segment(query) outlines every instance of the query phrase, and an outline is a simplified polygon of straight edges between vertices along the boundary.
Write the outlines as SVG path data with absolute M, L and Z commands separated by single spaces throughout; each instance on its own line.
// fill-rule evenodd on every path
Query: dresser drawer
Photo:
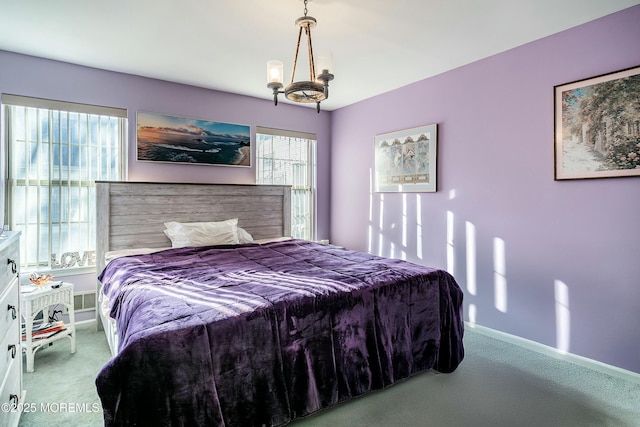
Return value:
M 0 247 L 0 293 L 1 295 L 12 278 L 17 276 L 18 270 L 20 264 L 19 253 L 19 236 L 13 235 L 12 236 L 3 238 L 3 243 Z
M 20 336 L 19 319 L 15 319 L 10 325 L 3 338 L 0 342 L 0 373 L 7 372 L 8 369 L 12 361 L 22 357 Z M 0 385 L 2 382 L 0 378 Z
M 0 340 L 3 340 L 10 328 L 19 331 L 20 329 L 19 304 L 19 288 L 18 279 L 14 278 L 0 294 Z
M 8 403 L 7 411 L 0 410 L 0 426 L 17 426 L 18 424 L 24 402 L 23 401 L 24 395 L 21 389 L 21 365 L 18 358 L 11 362 L 8 371 L 0 390 L 0 407 L 4 407 Z

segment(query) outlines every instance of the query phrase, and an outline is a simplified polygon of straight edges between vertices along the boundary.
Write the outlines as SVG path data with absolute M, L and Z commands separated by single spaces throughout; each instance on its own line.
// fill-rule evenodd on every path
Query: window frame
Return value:
M 19 179 L 25 188 L 33 181 L 38 192 L 49 192 L 48 196 L 37 196 L 50 199 L 52 193 L 59 189 L 60 203 L 63 203 L 63 188 L 67 188 L 66 203 L 72 203 L 72 189 L 76 189 L 80 209 L 85 209 L 84 216 L 77 224 L 85 223 L 89 233 L 96 226 L 97 218 L 94 206 L 83 203 L 95 195 L 95 180 L 102 180 L 103 177 L 92 178 L 85 176 L 71 176 L 74 167 L 71 163 L 66 166 L 68 175 L 65 179 L 62 175 L 55 176 L 55 172 L 62 172 L 62 166 L 51 156 L 54 144 L 58 145 L 57 149 L 63 150 L 63 147 L 71 147 L 79 143 L 69 138 L 64 141 L 55 141 L 51 134 L 53 116 L 62 113 L 67 117 L 74 114 L 78 115 L 75 119 L 86 120 L 87 128 L 79 139 L 92 133 L 89 129 L 91 120 L 97 119 L 98 134 L 111 125 L 102 123 L 101 118 L 117 119 L 113 139 L 116 143 L 111 149 L 115 148 L 116 158 L 116 175 L 112 179 L 123 181 L 127 180 L 128 144 L 128 113 L 126 109 L 37 98 L 6 94 L 1 94 L 2 118 L 5 130 L 2 134 L 5 143 L 3 167 L 4 214 L 3 221 L 11 226 L 15 222 L 13 210 L 16 199 L 15 191 L 17 183 L 12 182 L 13 162 L 16 154 L 12 153 L 12 108 L 36 109 L 37 121 L 43 111 L 46 116 L 43 120 L 46 124 L 49 135 L 46 142 L 42 137 L 42 122 L 38 122 L 36 126 L 37 136 L 34 142 L 41 149 L 40 145 L 51 144 L 48 154 L 44 161 L 50 162 L 47 174 L 35 178 L 28 177 Z M 38 246 L 35 263 L 27 265 L 26 244 L 21 246 L 21 269 L 24 274 L 35 271 L 64 276 L 92 273 L 96 271 L 95 263 L 85 263 L 81 266 L 65 268 L 54 268 L 53 254 L 57 252 L 51 245 L 52 228 L 63 221 L 62 215 L 56 219 L 50 212 L 45 222 L 41 218 L 38 210 L 37 236 L 42 236 L 40 228 L 44 223 L 49 236 L 46 250 L 48 258 L 45 265 L 39 254 L 42 249 Z M 89 151 L 92 153 L 101 148 L 100 139 L 96 137 L 98 146 L 87 141 L 85 145 L 88 149 L 85 160 L 90 162 Z M 80 258 L 91 257 L 90 249 L 85 249 Z M 59 254 L 58 262 L 62 262 L 64 252 Z M 72 227 L 67 225 L 67 233 L 73 233 Z M 27 235 L 23 232 L 20 240 L 25 240 Z M 68 128 L 69 135 L 74 130 Z M 59 208 L 60 216 L 64 208 Z M 74 222 L 68 219 L 68 224 Z M 70 213 L 67 208 L 66 216 Z
M 311 133 L 271 128 L 267 127 L 257 126 L 256 129 L 256 185 L 264 184 L 258 180 L 261 167 L 260 146 L 259 135 L 270 135 L 276 137 L 307 140 L 309 142 L 308 147 L 307 159 L 306 163 L 308 166 L 307 170 L 309 186 L 309 230 L 307 238 L 310 240 L 315 240 L 317 235 L 317 138 L 316 134 Z M 294 198 L 295 191 L 300 190 L 289 183 L 284 184 L 269 182 L 263 182 L 267 185 L 290 185 L 292 188 L 292 233 L 293 235 L 294 217 Z

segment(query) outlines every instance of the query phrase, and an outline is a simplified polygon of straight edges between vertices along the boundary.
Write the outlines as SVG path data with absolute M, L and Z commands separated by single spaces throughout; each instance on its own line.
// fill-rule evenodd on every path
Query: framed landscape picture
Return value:
M 555 180 L 633 176 L 640 176 L 640 67 L 628 69 L 567 84 L 555 86 Z
M 251 152 L 250 133 L 250 126 L 179 117 L 145 112 L 137 112 L 137 160 L 144 161 L 250 167 Z
M 437 164 L 437 123 L 425 126 L 383 134 L 375 136 L 375 192 L 436 192 Z

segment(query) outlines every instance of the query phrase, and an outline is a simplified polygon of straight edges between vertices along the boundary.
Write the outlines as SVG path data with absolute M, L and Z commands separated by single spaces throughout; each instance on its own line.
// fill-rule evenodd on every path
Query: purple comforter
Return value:
M 375 389 L 381 389 L 424 369 L 453 372 L 463 358 L 462 291 L 448 272 L 302 240 L 293 240 L 277 243 L 171 249 L 153 254 L 123 257 L 112 261 L 99 276 L 111 304 L 111 316 L 117 320 L 120 342 L 119 354 L 102 369 L 96 380 L 107 426 L 161 425 L 188 426 L 278 426 Z

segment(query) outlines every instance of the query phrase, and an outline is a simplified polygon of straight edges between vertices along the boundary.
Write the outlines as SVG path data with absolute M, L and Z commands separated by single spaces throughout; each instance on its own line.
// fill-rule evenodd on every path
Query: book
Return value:
M 62 331 L 66 330 L 66 326 L 63 321 L 58 321 L 56 322 L 42 322 L 33 326 L 32 331 L 32 340 L 38 340 L 48 338 Z M 26 328 L 23 323 L 21 332 L 22 336 L 22 340 L 26 340 Z

